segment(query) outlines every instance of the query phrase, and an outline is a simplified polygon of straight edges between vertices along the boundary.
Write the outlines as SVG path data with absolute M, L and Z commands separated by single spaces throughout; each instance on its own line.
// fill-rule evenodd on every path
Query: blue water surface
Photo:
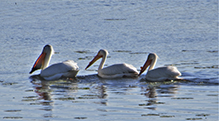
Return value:
M 218 119 L 218 46 L 218 0 L 167 0 L 163 1 L 155 0 L 58 0 L 2 0 L 0 6 L 0 49 L 0 55 L 1 59 L 0 70 L 0 120 L 7 120 L 87 120 L 99 120 L 103 121 L 112 120 L 174 120 L 206 120 L 217 121 Z M 156 67 L 172 65 L 176 66 L 182 74 L 183 81 L 157 82 L 148 82 L 141 79 L 145 77 L 146 72 L 138 78 L 132 79 L 127 78 L 123 79 L 102 79 L 98 77 L 96 71 L 100 62 L 98 61 L 86 71 L 84 69 L 92 58 L 95 56 L 99 49 L 107 49 L 110 53 L 104 66 L 107 66 L 118 63 L 128 63 L 133 65 L 139 70 L 146 60 L 148 54 L 152 52 L 159 56 Z M 76 79 L 71 80 L 65 79 L 50 81 L 49 82 L 34 78 L 30 78 L 29 72 L 33 64 L 46 44 L 51 44 L 56 52 L 51 59 L 51 64 L 70 59 L 78 63 L 80 70 Z M 33 75 L 39 74 L 41 71 L 36 71 Z

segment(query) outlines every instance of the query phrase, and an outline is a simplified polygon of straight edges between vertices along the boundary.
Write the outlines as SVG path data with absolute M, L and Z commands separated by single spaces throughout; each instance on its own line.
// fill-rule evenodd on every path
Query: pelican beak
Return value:
M 93 59 L 93 60 L 89 62 L 89 63 L 85 69 L 86 70 L 88 68 L 95 62 L 99 59 L 103 57 L 97 54 Z
M 41 53 L 41 54 L 36 61 L 33 66 L 30 72 L 28 73 L 30 74 L 39 69 L 42 69 L 40 68 L 44 65 L 44 61 L 45 59 L 46 53 L 42 52 L 44 53 Z
M 147 59 L 147 60 L 143 66 L 143 68 L 142 66 L 140 72 L 138 76 L 140 76 L 147 68 L 151 63 L 153 61 L 151 59 Z

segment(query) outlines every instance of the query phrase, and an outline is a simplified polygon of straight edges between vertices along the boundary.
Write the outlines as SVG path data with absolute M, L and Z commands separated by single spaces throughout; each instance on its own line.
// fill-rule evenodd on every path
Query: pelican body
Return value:
M 86 70 L 88 68 L 95 62 L 99 59 L 102 58 L 102 62 L 101 60 L 99 67 L 98 68 L 98 76 L 102 77 L 103 78 L 115 78 L 132 77 L 136 77 L 138 76 L 138 72 L 136 68 L 133 66 L 129 64 L 124 63 L 120 64 L 116 64 L 103 68 L 105 62 L 108 54 L 108 51 L 104 49 L 101 49 L 93 59 L 87 66 L 85 69 Z
M 48 66 L 52 56 L 54 53 L 53 47 L 50 45 L 45 45 L 42 52 L 34 64 L 30 72 L 29 72 L 30 74 L 39 69 L 41 69 L 41 71 L 40 76 L 44 78 L 46 80 L 54 80 L 62 78 L 60 77 L 72 78 L 76 76 L 79 70 L 78 69 L 77 63 L 76 63 L 72 60 L 67 60 L 60 63 L 57 63 L 50 66 Z
M 141 69 L 139 75 L 140 76 L 148 67 L 149 66 L 148 72 L 147 72 L 146 76 L 146 80 L 151 81 L 164 81 L 168 80 L 179 79 L 178 75 L 179 76 L 181 76 L 181 74 L 175 66 L 160 67 L 158 68 L 153 69 L 156 63 L 157 59 L 158 56 L 154 53 L 150 53 L 148 56 L 147 60 L 144 65 Z

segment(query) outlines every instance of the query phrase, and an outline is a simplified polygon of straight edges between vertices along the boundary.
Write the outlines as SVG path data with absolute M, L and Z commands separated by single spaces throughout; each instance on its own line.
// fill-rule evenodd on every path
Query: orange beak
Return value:
M 143 66 L 143 68 L 142 66 L 140 72 L 138 76 L 140 76 L 147 68 L 151 63 L 152 62 L 151 58 L 150 60 L 148 59 Z
M 86 70 L 88 68 L 95 62 L 99 59 L 103 57 L 97 54 L 93 59 L 93 60 L 89 62 L 89 63 L 85 69 Z
M 36 61 L 33 66 L 31 71 L 28 73 L 30 74 L 39 69 L 41 69 L 42 65 L 44 64 L 44 60 L 46 55 L 47 54 L 43 52 L 42 54 L 41 52 L 41 54 Z

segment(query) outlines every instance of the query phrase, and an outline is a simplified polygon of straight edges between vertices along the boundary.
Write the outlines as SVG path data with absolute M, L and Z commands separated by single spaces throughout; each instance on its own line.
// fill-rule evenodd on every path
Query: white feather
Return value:
M 41 76 L 47 80 L 51 80 L 56 79 L 63 77 L 75 77 L 79 70 L 77 69 L 79 69 L 77 65 L 77 63 L 76 63 L 72 60 L 69 60 L 59 63 L 54 64 L 41 71 L 40 76 Z

